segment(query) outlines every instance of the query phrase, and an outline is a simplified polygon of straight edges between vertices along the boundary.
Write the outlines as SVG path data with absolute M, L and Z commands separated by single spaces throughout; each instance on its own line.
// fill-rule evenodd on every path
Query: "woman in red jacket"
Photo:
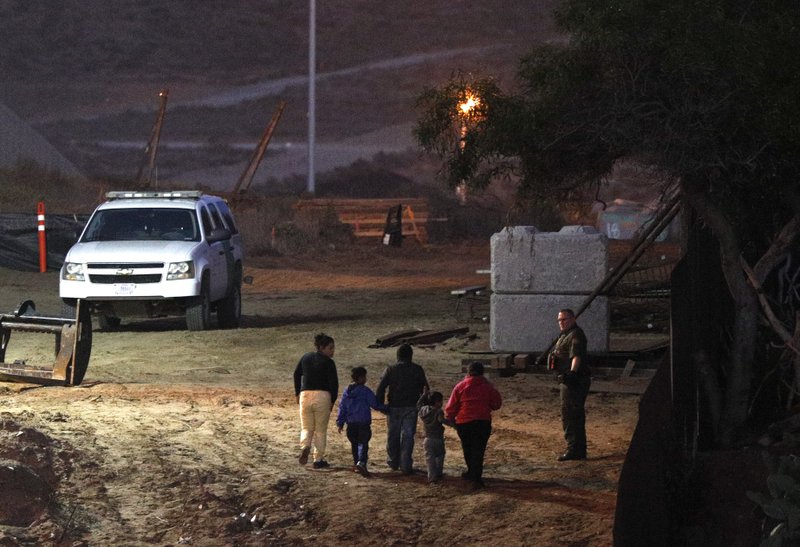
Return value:
M 461 443 L 467 468 L 461 477 L 472 482 L 474 490 L 485 486 L 482 479 L 484 457 L 486 448 L 491 432 L 491 412 L 500 408 L 502 403 L 501 395 L 497 390 L 484 376 L 484 368 L 481 362 L 472 362 L 468 368 L 468 375 L 455 386 L 445 408 L 445 415 L 449 420 L 453 420 Z

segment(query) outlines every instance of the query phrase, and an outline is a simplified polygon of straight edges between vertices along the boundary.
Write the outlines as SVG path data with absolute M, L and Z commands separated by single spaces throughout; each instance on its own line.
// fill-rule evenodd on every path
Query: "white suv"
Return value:
M 188 330 L 205 330 L 211 328 L 211 314 L 215 310 L 220 328 L 236 328 L 240 322 L 243 249 L 241 238 L 228 205 L 223 199 L 196 191 L 145 192 L 108 192 L 107 200 L 94 211 L 76 244 L 68 252 L 61 270 L 59 287 L 65 316 L 74 316 L 77 299 L 89 302 L 102 328 L 117 325 L 121 315 L 146 314 L 149 318 L 184 313 Z

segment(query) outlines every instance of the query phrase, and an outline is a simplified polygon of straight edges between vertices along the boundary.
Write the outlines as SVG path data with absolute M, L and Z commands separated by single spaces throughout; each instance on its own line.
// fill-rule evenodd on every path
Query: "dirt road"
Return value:
M 464 465 L 454 430 L 446 431 L 445 482 L 430 488 L 425 480 L 421 437 L 415 449 L 416 474 L 409 477 L 391 471 L 384 463 L 385 419 L 374 414 L 370 478 L 351 472 L 348 441 L 331 426 L 329 433 L 329 470 L 316 470 L 297 464 L 299 423 L 290 376 L 300 354 L 311 349 L 313 334 L 323 330 L 336 338 L 340 383 L 346 386 L 351 366 L 364 365 L 368 370 L 368 385 L 374 388 L 385 365 L 393 361 L 395 348 L 368 348 L 379 335 L 411 327 L 430 328 L 454 325 L 454 301 L 448 289 L 487 281 L 474 273 L 489 262 L 487 246 L 464 246 L 456 248 L 365 250 L 365 256 L 319 256 L 302 259 L 259 259 L 247 273 L 256 279 L 244 292 L 244 326 L 236 331 L 186 332 L 179 319 L 124 323 L 118 332 L 95 332 L 92 357 L 83 386 L 74 388 L 44 388 L 18 384 L 0 384 L 0 460 L 7 464 L 0 516 L 18 513 L 19 521 L 0 525 L 1 545 L 291 545 L 306 544 L 411 545 L 437 543 L 472 545 L 610 545 L 618 475 L 637 416 L 637 395 L 592 394 L 587 402 L 589 460 L 557 464 L 554 457 L 562 450 L 557 394 L 552 383 L 524 373 L 510 378 L 490 377 L 505 398 L 503 408 L 495 414 L 485 470 L 488 488 L 472 493 L 459 477 Z M 447 394 L 461 377 L 460 366 L 468 351 L 485 348 L 489 330 L 484 323 L 468 323 L 473 337 L 415 349 L 415 360 L 424 366 L 433 387 Z M 34 299 L 43 313 L 57 305 L 56 275 L 0 271 L 3 287 L 0 309 L 7 311 L 23 296 Z M 20 476 L 24 467 L 37 473 L 45 484 Z

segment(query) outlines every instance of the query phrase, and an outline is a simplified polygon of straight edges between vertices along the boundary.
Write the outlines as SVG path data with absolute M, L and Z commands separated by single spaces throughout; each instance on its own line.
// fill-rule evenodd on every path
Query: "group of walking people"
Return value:
M 387 466 L 406 475 L 413 474 L 413 454 L 418 419 L 423 423 L 425 434 L 424 446 L 426 458 L 428 481 L 434 485 L 442 479 L 445 453 L 444 430 L 446 424 L 455 428 L 462 445 L 466 469 L 461 476 L 476 488 L 483 487 L 483 461 L 491 430 L 491 412 L 500 408 L 502 401 L 500 393 L 484 376 L 483 364 L 475 362 L 470 365 L 466 377 L 455 386 L 446 404 L 442 393 L 431 390 L 423 368 L 413 361 L 413 347 L 405 343 L 397 349 L 397 361 L 385 369 L 375 393 L 366 385 L 367 371 L 363 366 L 354 367 L 351 372 L 351 383 L 343 390 L 336 419 L 337 428 L 340 433 L 345 429 L 351 448 L 354 471 L 368 476 L 369 444 L 371 437 L 371 411 L 376 410 L 387 415 Z M 294 372 L 295 391 L 300 410 L 301 426 L 299 463 L 306 466 L 310 458 L 315 469 L 327 468 L 330 464 L 325 460 L 328 424 L 339 389 L 336 367 L 334 361 L 335 341 L 327 334 L 317 334 L 314 340 L 315 350 L 302 356 Z
M 351 383 L 342 391 L 336 421 L 339 434 L 345 429 L 351 448 L 354 471 L 368 476 L 369 445 L 372 435 L 372 409 L 387 415 L 386 463 L 391 469 L 406 475 L 413 474 L 413 453 L 418 420 L 422 422 L 425 434 L 424 445 L 428 482 L 435 485 L 442 479 L 445 450 L 444 434 L 446 425 L 455 428 L 461 444 L 466 470 L 460 475 L 476 489 L 484 487 L 483 470 L 485 454 L 492 429 L 492 412 L 502 407 L 502 397 L 494 385 L 485 378 L 483 364 L 477 361 L 470 364 L 465 377 L 455 385 L 446 403 L 442 392 L 431 390 L 423 368 L 414 362 L 412 345 L 402 344 L 397 351 L 397 361 L 386 368 L 374 393 L 367 385 L 367 370 L 360 365 L 351 369 Z M 320 332 L 314 339 L 315 350 L 302 355 L 294 371 L 294 384 L 301 420 L 299 464 L 306 465 L 311 458 L 314 469 L 328 468 L 326 454 L 328 425 L 339 391 L 338 375 L 334 359 L 335 343 L 332 337 Z M 586 459 L 586 443 L 584 403 L 589 390 L 590 372 L 586 361 L 586 338 L 570 309 L 559 311 L 558 320 L 561 333 L 550 355 L 551 368 L 557 372 L 560 384 L 562 423 L 568 451 L 558 457 L 559 461 Z

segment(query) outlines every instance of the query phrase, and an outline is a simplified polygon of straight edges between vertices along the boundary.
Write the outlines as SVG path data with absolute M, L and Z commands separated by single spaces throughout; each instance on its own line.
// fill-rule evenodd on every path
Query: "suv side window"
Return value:
M 238 229 L 234 221 L 233 216 L 228 206 L 225 202 L 221 201 L 215 204 L 220 212 L 232 234 L 236 234 L 239 233 Z
M 208 209 L 216 227 L 219 228 L 225 228 L 225 225 L 219 213 L 213 204 L 208 204 Z
M 214 227 L 212 223 L 211 218 L 206 207 L 202 204 L 200 211 L 201 220 L 203 227 L 203 232 L 205 236 L 209 236 Z

